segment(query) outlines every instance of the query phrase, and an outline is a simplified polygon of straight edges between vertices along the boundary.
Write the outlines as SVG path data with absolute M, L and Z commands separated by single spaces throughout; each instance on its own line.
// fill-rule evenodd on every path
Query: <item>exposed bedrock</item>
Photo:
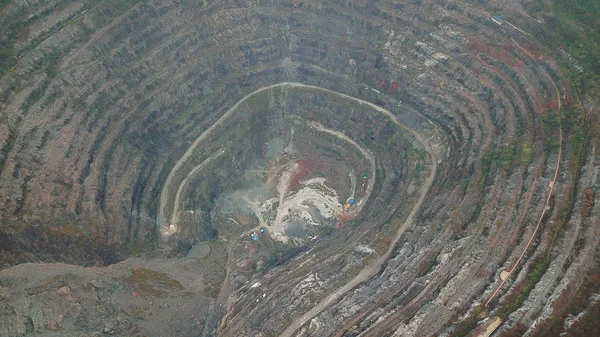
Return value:
M 462 336 L 527 334 L 534 337 L 558 329 L 577 329 L 577 320 L 598 309 L 600 220 L 597 144 L 577 133 L 577 99 L 553 54 L 533 38 L 545 13 L 518 14 L 528 6 L 516 1 L 503 5 L 450 1 L 202 1 L 109 1 L 15 1 L 0 10 L 0 37 L 13 53 L 3 58 L 0 85 L 0 267 L 0 305 L 1 333 L 16 335 L 54 331 L 94 332 L 105 328 L 117 335 L 159 335 L 167 332 L 152 316 L 168 315 L 191 323 L 169 332 L 172 336 Z M 581 299 L 577 317 L 562 310 L 570 294 Z M 65 302 L 65 314 L 50 305 L 36 311 L 34 304 L 47 299 Z M 515 9 L 504 16 L 514 28 L 489 19 L 509 5 Z M 52 276 L 32 276 L 40 265 L 50 269 Z M 86 299 L 95 291 L 96 312 Z M 88 268 L 54 264 L 21 264 L 26 262 L 65 263 Z M 597 102 L 589 102 L 587 113 L 596 113 Z M 185 304 L 183 316 L 173 309 Z M 67 313 L 80 319 L 62 320 Z

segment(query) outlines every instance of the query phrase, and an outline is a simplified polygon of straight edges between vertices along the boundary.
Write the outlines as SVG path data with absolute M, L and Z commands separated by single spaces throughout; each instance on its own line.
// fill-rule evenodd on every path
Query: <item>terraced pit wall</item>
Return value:
M 406 214 L 402 209 L 386 211 L 387 202 L 394 194 L 410 199 L 405 188 L 377 186 L 387 197 L 366 207 L 365 214 L 379 214 L 366 229 L 357 223 L 320 240 L 313 249 L 263 273 L 247 277 L 248 282 L 260 281 L 272 295 L 256 303 L 259 294 L 240 287 L 227 304 L 230 311 L 217 331 L 228 336 L 262 333 L 273 336 L 296 326 L 293 333 L 303 335 L 457 335 L 462 322 L 468 335 L 500 316 L 502 320 L 493 337 L 526 329 L 525 335 L 543 335 L 543 323 L 556 318 L 565 332 L 578 323 L 568 324 L 569 314 L 595 312 L 594 291 L 582 290 L 598 267 L 598 160 L 597 142 L 591 133 L 580 133 L 582 126 L 597 120 L 598 102 L 595 96 L 574 91 L 563 62 L 577 62 L 577 55 L 559 57 L 560 48 L 539 37 L 554 14 L 516 1 L 486 4 L 462 1 L 383 2 L 379 1 L 315 2 L 216 1 L 212 2 L 116 1 L 11 2 L 0 9 L 0 37 L 7 49 L 1 50 L 0 107 L 0 263 L 4 268 L 25 262 L 42 261 L 104 266 L 134 255 L 157 256 L 160 252 L 159 206 L 162 188 L 174 166 L 197 137 L 240 100 L 260 88 L 282 82 L 297 82 L 322 87 L 384 107 L 428 141 L 440 160 L 435 178 L 421 208 L 379 272 L 323 306 L 305 322 L 301 318 L 360 271 L 363 263 L 377 258 L 355 249 L 366 242 L 378 253 L 386 251 L 390 233 Z M 585 307 L 563 310 L 559 300 L 571 292 L 584 297 Z M 421 182 L 433 163 L 415 162 L 405 177 Z M 376 169 L 391 174 L 393 153 L 381 151 L 385 159 Z M 507 24 L 498 25 L 489 18 L 501 14 Z M 337 272 L 349 264 L 353 269 L 339 279 Z M 309 270 L 319 275 L 319 280 L 309 279 Z M 326 247 L 336 247 L 334 256 Z

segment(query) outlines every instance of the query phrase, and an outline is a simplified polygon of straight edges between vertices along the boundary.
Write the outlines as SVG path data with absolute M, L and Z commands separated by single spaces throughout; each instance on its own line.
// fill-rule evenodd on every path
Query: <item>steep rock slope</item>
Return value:
M 172 237 L 165 237 L 160 219 L 161 194 L 172 171 L 178 188 L 201 157 L 198 153 L 180 173 L 176 165 L 193 142 L 242 99 L 261 88 L 289 81 L 322 88 L 311 91 L 271 89 L 269 99 L 252 104 L 271 113 L 268 120 L 280 118 L 276 111 L 288 111 L 307 119 L 323 119 L 324 127 L 344 133 L 376 155 L 376 194 L 357 218 L 291 254 L 280 254 L 269 267 L 252 269 L 241 242 L 220 242 L 230 256 L 223 287 L 215 280 L 214 309 L 204 319 L 202 331 L 226 336 L 263 335 L 349 336 L 362 335 L 476 335 L 491 325 L 496 335 L 516 333 L 544 334 L 543 323 L 561 310 L 562 302 L 570 293 L 583 297 L 582 316 L 597 309 L 598 267 L 598 152 L 594 135 L 598 102 L 589 97 L 578 97 L 555 59 L 560 51 L 537 40 L 545 15 L 531 12 L 518 1 L 505 5 L 472 3 L 468 1 L 417 1 L 404 3 L 380 1 L 287 2 L 259 1 L 111 1 L 13 2 L 1 8 L 2 69 L 0 85 L 0 266 L 7 267 L 25 262 L 40 261 L 105 266 L 135 255 L 182 257 L 195 242 L 212 238 L 222 228 L 206 218 Z M 389 111 L 391 118 L 366 117 L 374 108 L 355 118 L 353 105 L 328 106 L 334 95 L 353 97 Z M 396 147 L 394 119 L 415 133 L 404 137 L 411 146 Z M 27 333 L 54 326 L 25 320 L 15 332 Z M 204 204 L 218 199 L 208 187 L 199 200 Z M 235 132 L 222 142 L 227 150 L 234 148 Z M 564 329 L 578 326 L 564 314 Z M 33 296 L 20 290 L 3 298 Z M 133 323 L 120 334 L 142 331 Z M 18 312 L 8 299 L 5 312 Z M 242 164 L 229 161 L 228 170 Z M 132 314 L 126 320 L 145 321 Z M 489 19 L 500 12 L 505 19 Z M 173 201 L 175 187 L 166 196 Z

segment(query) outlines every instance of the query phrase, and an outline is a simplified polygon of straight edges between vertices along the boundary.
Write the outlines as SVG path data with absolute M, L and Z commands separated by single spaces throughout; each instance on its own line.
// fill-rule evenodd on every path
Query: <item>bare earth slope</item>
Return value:
M 0 335 L 239 336 L 512 336 L 597 335 L 600 304 L 600 163 L 597 79 L 588 66 L 594 54 L 577 54 L 549 36 L 586 34 L 566 24 L 566 13 L 549 11 L 549 2 L 527 1 L 490 2 L 430 0 L 416 1 L 286 1 L 31 0 L 2 2 L 0 9 L 0 313 Z

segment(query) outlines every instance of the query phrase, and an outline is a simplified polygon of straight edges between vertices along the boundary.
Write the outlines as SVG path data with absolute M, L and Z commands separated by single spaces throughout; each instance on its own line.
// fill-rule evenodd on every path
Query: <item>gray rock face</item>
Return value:
M 223 279 L 219 274 L 211 275 L 205 271 L 223 258 L 216 255 L 192 256 L 175 261 L 166 259 L 131 259 L 103 268 L 85 268 L 63 264 L 24 264 L 0 271 L 0 335 L 5 336 L 23 336 L 32 335 L 55 336 L 193 336 L 203 329 L 209 308 L 214 301 L 208 287 L 214 279 Z
M 106 289 L 101 291 L 86 284 L 72 274 L 63 274 L 41 280 L 32 284 L 28 283 L 10 287 L 9 292 L 3 286 L 2 293 L 7 297 L 3 297 L 2 328 L 2 336 L 18 336 L 32 334 L 42 334 L 50 336 L 87 334 L 96 331 L 117 336 L 145 336 L 141 328 L 129 317 L 122 312 L 118 306 L 115 298 L 121 291 L 115 282 L 107 285 Z
M 587 141 L 599 101 L 586 95 L 577 103 L 566 75 L 553 58 L 560 55 L 577 64 L 567 52 L 540 38 L 549 28 L 540 19 L 546 14 L 509 0 L 505 8 L 493 3 L 458 1 L 233 1 L 28 0 L 11 2 L 0 8 L 0 331 L 1 336 L 440 336 L 494 333 L 543 335 L 551 324 L 579 314 L 583 317 L 597 309 L 598 265 L 600 188 L 597 141 Z M 575 288 L 583 306 L 564 305 L 567 290 Z M 564 333 L 577 326 L 575 318 L 559 325 Z M 503 25 L 490 20 L 497 12 L 505 16 Z

